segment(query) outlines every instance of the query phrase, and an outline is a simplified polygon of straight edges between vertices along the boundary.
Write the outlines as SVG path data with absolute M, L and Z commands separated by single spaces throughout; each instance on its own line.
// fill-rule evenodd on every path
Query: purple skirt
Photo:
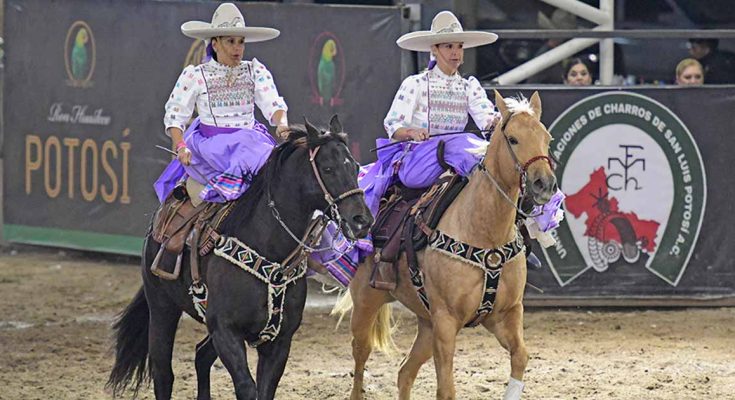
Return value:
M 169 164 L 155 183 L 154 187 L 160 203 L 164 201 L 179 181 L 188 176 L 206 186 L 199 195 L 202 200 L 213 202 L 223 202 L 237 199 L 246 191 L 255 176 L 268 159 L 276 142 L 268 132 L 266 127 L 256 121 L 253 128 L 224 128 L 209 126 L 201 123 L 197 117 L 184 134 L 184 139 L 192 155 L 190 166 L 184 166 L 176 159 Z
M 461 134 L 438 138 L 434 138 L 418 143 L 404 143 L 395 145 L 378 150 L 378 159 L 375 163 L 365 166 L 366 171 L 359 177 L 359 186 L 364 190 L 367 204 L 373 215 L 377 215 L 379 203 L 388 188 L 398 180 L 410 188 L 422 188 L 429 187 L 444 171 L 438 162 L 437 149 L 440 140 L 445 142 L 444 160 L 461 176 L 468 176 L 481 159 L 481 155 L 469 152 L 470 149 L 476 148 L 481 140 L 471 133 Z M 390 139 L 380 138 L 375 142 L 378 147 L 391 143 Z
M 378 160 L 374 163 L 361 167 L 358 179 L 359 186 L 365 191 L 366 202 L 373 215 L 377 214 L 379 203 L 389 186 L 399 180 L 408 187 L 421 188 L 430 186 L 443 172 L 436 156 L 437 147 L 440 139 L 445 142 L 445 161 L 463 176 L 468 176 L 483 156 L 471 153 L 467 150 L 478 147 L 476 136 L 469 134 L 432 139 L 419 143 L 405 143 L 378 150 Z M 358 240 L 353 247 L 348 246 L 345 237 L 331 224 L 323 236 L 320 248 L 331 244 L 332 249 L 318 253 L 313 253 L 311 257 L 322 264 L 338 282 L 347 287 L 354 274 L 358 264 L 374 252 L 371 237 Z M 377 147 L 390 143 L 390 139 L 377 139 Z

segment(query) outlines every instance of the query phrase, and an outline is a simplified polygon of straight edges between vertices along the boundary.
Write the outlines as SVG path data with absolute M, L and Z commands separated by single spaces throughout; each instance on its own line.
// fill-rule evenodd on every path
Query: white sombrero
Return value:
M 213 15 L 211 23 L 199 21 L 190 21 L 185 23 L 181 26 L 181 30 L 184 35 L 192 38 L 206 40 L 220 36 L 231 36 L 244 37 L 245 42 L 260 42 L 274 39 L 280 35 L 280 31 L 276 29 L 263 27 L 246 27 L 243 15 L 235 5 L 231 3 L 222 3 L 216 10 Z
M 476 31 L 464 31 L 459 21 L 455 15 L 448 11 L 442 11 L 435 16 L 432 22 L 431 30 L 411 32 L 400 37 L 397 41 L 398 46 L 407 50 L 426 52 L 431 51 L 431 46 L 442 43 L 450 43 L 459 42 L 463 43 L 463 48 L 472 48 L 492 43 L 496 41 L 498 37 L 495 33 Z

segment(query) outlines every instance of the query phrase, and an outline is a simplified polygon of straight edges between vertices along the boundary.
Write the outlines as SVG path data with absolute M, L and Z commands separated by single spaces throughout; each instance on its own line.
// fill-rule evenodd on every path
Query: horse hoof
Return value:
M 542 264 L 539 258 L 532 252 L 527 255 L 526 261 L 527 259 L 527 266 L 537 270 L 542 268 Z

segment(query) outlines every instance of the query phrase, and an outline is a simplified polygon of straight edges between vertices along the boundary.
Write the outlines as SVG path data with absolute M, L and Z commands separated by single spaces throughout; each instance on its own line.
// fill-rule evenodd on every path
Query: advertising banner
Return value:
M 5 240 L 140 255 L 142 240 L 157 202 L 151 185 L 171 158 L 154 145 L 170 146 L 170 140 L 164 135 L 163 108 L 183 67 L 200 63 L 204 52 L 203 42 L 187 38 L 179 32 L 181 23 L 191 20 L 210 20 L 218 2 L 46 0 L 6 0 L 5 5 L 5 83 L 4 87 L 5 135 L 2 153 L 4 160 Z M 382 121 L 400 81 L 400 50 L 394 42 L 408 28 L 399 7 L 348 7 L 284 4 L 238 4 L 249 26 L 271 26 L 282 32 L 276 40 L 246 45 L 245 59 L 257 58 L 271 70 L 279 91 L 288 104 L 290 123 L 302 123 L 305 116 L 314 124 L 325 126 L 332 115 L 338 114 L 351 138 L 350 145 L 357 159 L 369 160 L 375 137 L 383 134 Z M 259 112 L 255 117 L 266 123 Z
M 556 244 L 546 249 L 534 248 L 545 262 L 544 269 L 529 271 L 529 282 L 543 290 L 543 294 L 528 290 L 529 296 L 540 298 L 686 297 L 717 298 L 735 296 L 734 250 L 727 241 L 734 233 L 731 198 L 734 193 L 728 162 L 735 140 L 731 133 L 731 111 L 735 105 L 734 88 L 642 88 L 631 91 L 598 89 L 572 90 L 560 88 L 540 91 L 543 104 L 543 121 L 552 135 L 551 154 L 558 162 L 556 173 L 560 187 L 568 197 L 565 202 L 565 219 L 554 233 Z

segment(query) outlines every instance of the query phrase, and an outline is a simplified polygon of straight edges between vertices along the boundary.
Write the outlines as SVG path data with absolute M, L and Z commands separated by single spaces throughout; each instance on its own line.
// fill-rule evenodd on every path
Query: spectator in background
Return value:
M 538 11 L 537 20 L 538 26 L 543 29 L 558 30 L 572 30 L 580 28 L 576 16 L 564 10 L 556 9 L 549 18 L 543 13 Z M 541 71 L 527 79 L 525 83 L 558 84 L 559 78 L 564 72 L 563 63 L 558 63 L 542 71 Z M 599 45 L 595 45 L 583 50 L 572 57 L 579 57 L 586 58 L 590 61 L 585 63 L 589 72 L 596 76 L 598 68 L 597 63 L 599 51 Z M 614 74 L 620 76 L 627 76 L 622 48 L 614 42 Z M 534 58 L 557 47 L 565 42 L 565 39 L 548 38 L 541 48 L 535 53 Z
M 718 50 L 719 39 L 689 39 L 689 53 L 694 59 L 698 60 L 702 67 L 702 71 L 707 78 L 707 84 L 722 84 L 735 83 L 735 54 Z
M 587 86 L 592 85 L 592 76 L 586 63 L 580 58 L 572 58 L 564 61 L 563 66 L 563 73 L 562 77 L 564 85 L 575 86 Z
M 679 62 L 676 68 L 676 85 L 702 85 L 704 82 L 704 70 L 701 63 L 692 58 L 688 58 Z

